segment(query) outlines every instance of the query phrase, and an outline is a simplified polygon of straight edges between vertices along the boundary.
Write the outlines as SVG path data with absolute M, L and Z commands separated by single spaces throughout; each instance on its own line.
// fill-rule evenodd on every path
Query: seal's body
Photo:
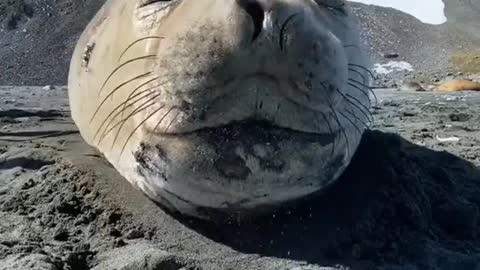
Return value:
M 349 163 L 369 122 L 369 105 L 367 63 L 359 47 L 358 33 L 345 2 L 341 0 L 185 0 L 164 1 L 144 0 L 109 0 L 90 23 L 79 40 L 72 58 L 69 77 L 69 98 L 73 118 L 86 142 L 100 150 L 122 175 L 152 199 L 169 208 L 197 217 L 208 218 L 207 209 L 226 214 L 255 212 L 262 208 L 274 207 L 323 189 L 337 179 Z
M 438 91 L 452 92 L 459 91 L 463 91 L 467 90 L 474 91 L 480 91 L 480 83 L 468 80 L 449 80 L 437 86 Z

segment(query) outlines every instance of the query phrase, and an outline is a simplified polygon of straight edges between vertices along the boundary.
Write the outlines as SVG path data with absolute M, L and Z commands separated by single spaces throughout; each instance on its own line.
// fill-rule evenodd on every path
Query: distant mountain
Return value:
M 480 7 L 480 0 L 448 0 L 445 7 L 447 22 L 441 25 L 424 24 L 416 18 L 399 10 L 352 2 L 353 11 L 357 17 L 361 27 L 361 35 L 366 44 L 365 47 L 370 53 L 375 62 L 380 63 L 392 61 L 384 56 L 387 54 L 399 54 L 397 61 L 405 61 L 411 63 L 416 70 L 427 71 L 445 68 L 451 65 L 451 57 L 475 52 L 480 49 L 480 32 L 473 29 L 480 29 L 480 14 L 472 11 Z M 472 1 L 479 1 L 475 6 Z
M 0 84 L 22 85 L 66 84 L 69 62 L 76 40 L 86 25 L 103 3 L 103 0 L 0 0 Z M 470 61 L 477 55 L 475 50 L 480 47 L 480 0 L 445 0 L 448 23 L 437 26 L 424 24 L 414 17 L 395 9 L 352 3 L 353 10 L 361 25 L 361 35 L 365 42 L 365 48 L 371 55 L 374 63 L 385 63 L 392 60 L 384 54 L 399 54 L 396 60 L 410 62 L 416 71 L 428 71 L 447 68 L 452 62 L 452 57 L 457 57 L 457 64 L 463 67 L 464 62 L 468 62 L 468 67 L 480 65 Z
M 62 85 L 66 84 L 70 59 L 73 49 L 78 37 L 86 25 L 103 4 L 104 0 L 0 0 L 0 85 L 36 85 L 55 84 Z M 27 10 L 32 10 L 31 14 L 26 13 L 22 5 L 28 6 Z M 13 17 L 14 22 L 12 24 L 12 13 Z
M 457 27 L 457 29 L 462 31 L 470 36 L 474 40 L 477 42 L 480 42 L 480 0 L 443 0 L 446 6 L 445 10 L 446 16 L 449 22 Z

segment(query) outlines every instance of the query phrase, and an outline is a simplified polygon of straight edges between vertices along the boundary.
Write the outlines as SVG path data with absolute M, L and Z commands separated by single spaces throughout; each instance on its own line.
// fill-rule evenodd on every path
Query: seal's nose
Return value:
M 237 0 L 238 5 L 248 13 L 252 19 L 254 24 L 254 32 L 252 40 L 252 42 L 259 36 L 262 30 L 264 18 L 265 18 L 264 10 L 258 0 Z

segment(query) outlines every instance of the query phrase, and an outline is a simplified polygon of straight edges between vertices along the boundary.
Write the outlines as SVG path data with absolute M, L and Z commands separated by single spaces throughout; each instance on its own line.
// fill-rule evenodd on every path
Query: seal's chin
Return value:
M 304 132 L 277 126 L 267 121 L 250 119 L 242 121 L 237 121 L 217 127 L 200 129 L 193 133 L 210 147 L 215 149 L 216 154 L 214 158 L 215 167 L 218 173 L 225 178 L 232 180 L 236 179 L 241 181 L 249 177 L 259 177 L 258 170 L 266 171 L 275 174 L 281 175 L 285 169 L 286 163 L 282 154 L 282 147 L 287 144 L 297 144 L 306 146 L 311 144 L 326 145 L 334 145 L 335 136 L 332 134 L 324 134 Z M 249 157 L 255 159 L 255 163 L 258 163 L 259 168 L 253 169 L 251 165 L 249 167 Z
M 272 206 L 300 198 L 319 190 L 333 181 L 336 177 L 338 172 L 337 168 L 343 166 L 345 155 L 337 152 L 342 148 L 342 142 L 338 141 L 338 134 L 334 133 L 330 134 L 312 133 L 276 126 L 269 122 L 251 119 L 229 123 L 218 127 L 207 127 L 186 133 L 170 134 L 156 134 L 149 140 L 142 143 L 135 155 L 137 171 L 141 176 L 144 191 L 153 199 L 182 212 L 191 214 L 199 209 L 214 209 L 227 212 L 234 210 L 247 213 L 260 208 L 268 209 Z

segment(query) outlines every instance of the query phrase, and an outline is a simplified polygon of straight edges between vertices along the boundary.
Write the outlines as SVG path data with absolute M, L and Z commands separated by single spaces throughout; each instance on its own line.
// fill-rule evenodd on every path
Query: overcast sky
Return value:
M 352 0 L 355 2 L 362 2 L 360 3 L 379 5 L 377 6 L 391 7 L 403 11 L 412 15 L 416 17 L 420 20 L 425 23 L 436 24 L 440 24 L 446 22 L 446 18 L 444 14 L 444 5 L 442 0 Z

